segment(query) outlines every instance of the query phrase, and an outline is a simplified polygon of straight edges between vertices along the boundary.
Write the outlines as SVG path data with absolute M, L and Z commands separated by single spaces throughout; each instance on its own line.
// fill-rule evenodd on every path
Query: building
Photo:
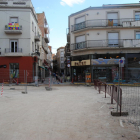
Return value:
M 42 27 L 40 30 L 40 23 L 38 23 L 38 18 L 33 6 L 31 0 L 23 0 L 25 1 L 17 0 L 0 0 L 0 18 L 4 20 L 1 21 L 0 31 L 1 29 L 0 36 L 0 82 L 4 81 L 7 82 L 25 82 L 25 70 L 27 70 L 27 82 L 34 82 L 35 80 L 35 76 L 38 77 L 43 78 L 45 74 L 43 72 L 39 72 L 41 66 L 44 70 L 45 69 L 44 65 L 45 61 L 48 57 L 43 54 L 47 54 L 47 47 L 46 43 L 48 38 L 47 37 L 45 33 L 42 33 Z M 46 24 L 43 24 L 43 28 L 44 26 Z M 47 30 L 47 28 L 43 30 Z M 46 41 L 45 43 L 43 42 Z
M 53 72 L 56 73 L 57 71 L 57 56 L 55 54 L 53 57 Z
M 56 53 L 57 61 L 57 70 L 58 74 L 62 74 L 63 73 L 64 75 L 64 67 L 65 69 L 64 63 L 64 59 L 65 47 L 59 47 L 57 50 L 57 55 Z
M 49 33 L 49 26 L 44 12 L 40 13 L 37 13 L 38 23 L 38 25 L 40 29 L 42 34 L 41 33 L 42 39 L 42 44 L 40 50 L 42 54 L 42 56 L 40 60 L 39 67 L 39 76 L 42 80 L 43 79 L 47 76 L 49 76 L 49 72 L 51 68 L 51 66 L 50 62 L 48 58 L 48 56 L 50 53 L 50 52 L 48 45 L 49 41 L 50 43 L 49 35 L 50 31 Z
M 95 79 L 101 79 L 107 82 L 111 82 L 115 80 L 118 75 L 119 59 L 125 59 L 125 63 L 124 67 L 122 71 L 122 78 L 127 80 L 130 76 L 130 78 L 135 77 L 139 77 L 140 70 L 139 66 L 140 56 L 140 2 L 135 4 L 124 4 L 104 5 L 101 7 L 91 7 L 70 15 L 68 23 L 70 31 L 67 35 L 67 40 L 70 47 L 71 53 L 71 77 L 73 81 L 85 82 L 85 73 L 90 73 L 92 81 Z M 132 71 L 136 73 L 134 75 Z M 128 78 L 128 73 L 130 74 Z
M 71 67 L 70 54 L 70 44 L 68 42 L 65 47 L 65 76 L 70 76 L 71 71 Z

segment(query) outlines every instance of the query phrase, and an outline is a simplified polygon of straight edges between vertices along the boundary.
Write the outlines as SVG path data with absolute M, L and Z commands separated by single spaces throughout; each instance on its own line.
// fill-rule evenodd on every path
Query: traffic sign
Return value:
M 70 64 L 67 64 L 67 67 L 70 67 Z

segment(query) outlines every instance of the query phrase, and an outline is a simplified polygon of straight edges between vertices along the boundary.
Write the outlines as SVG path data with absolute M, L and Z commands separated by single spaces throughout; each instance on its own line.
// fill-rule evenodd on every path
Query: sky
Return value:
M 66 35 L 66 30 L 68 27 L 68 16 L 72 14 L 73 13 L 80 11 L 87 8 L 91 6 L 92 7 L 101 6 L 104 4 L 122 4 L 133 3 L 137 3 L 140 1 L 136 0 L 119 0 L 115 1 L 111 0 L 104 0 L 106 1 L 100 0 L 32 0 L 33 5 L 35 9 L 36 13 L 42 13 L 44 10 L 46 17 L 50 29 L 50 33 L 49 38 L 50 36 L 50 41 L 49 45 L 52 46 L 52 53 L 56 53 L 58 47 L 65 46 L 67 42 Z

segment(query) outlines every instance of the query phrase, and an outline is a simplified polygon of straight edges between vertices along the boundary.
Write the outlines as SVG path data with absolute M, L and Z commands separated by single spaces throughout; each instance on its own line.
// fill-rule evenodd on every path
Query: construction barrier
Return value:
M 122 89 L 120 87 L 113 85 L 108 85 L 108 84 L 97 79 L 98 80 L 94 79 L 94 85 L 95 89 L 99 91 L 99 95 L 101 92 L 101 91 L 105 93 L 105 99 L 106 97 L 106 93 L 111 96 L 111 104 L 113 104 L 113 100 L 117 101 L 116 102 L 120 107 L 120 115 L 121 117 L 122 103 Z

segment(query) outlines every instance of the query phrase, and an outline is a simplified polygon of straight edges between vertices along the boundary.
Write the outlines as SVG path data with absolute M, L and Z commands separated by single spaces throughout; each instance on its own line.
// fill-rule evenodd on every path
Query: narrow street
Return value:
M 10 90 L 11 87 L 7 86 L 4 87 L 4 92 L 2 97 L 0 97 L 0 140 L 135 140 L 140 137 L 139 132 L 135 130 L 135 127 L 124 122 L 120 123 L 122 119 L 121 117 L 113 117 L 110 115 L 111 107 L 115 107 L 115 105 L 112 106 L 110 103 L 110 97 L 104 98 L 104 94 L 98 94 L 94 87 L 78 86 L 59 86 L 53 86 L 53 91 L 46 91 L 44 86 L 36 87 L 28 87 L 28 94 L 24 94 L 20 93 L 26 88 L 23 86 L 11 86 L 16 90 Z

